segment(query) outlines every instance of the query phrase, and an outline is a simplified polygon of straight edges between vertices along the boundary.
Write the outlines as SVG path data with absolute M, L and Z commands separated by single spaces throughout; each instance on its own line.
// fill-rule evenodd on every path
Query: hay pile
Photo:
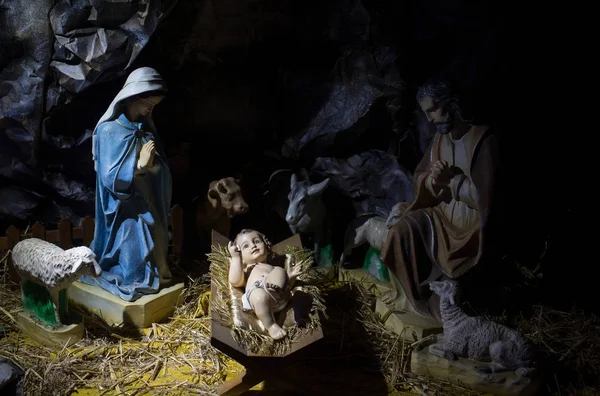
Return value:
M 188 280 L 181 304 L 169 322 L 155 325 L 143 334 L 135 334 L 108 328 L 94 318 L 85 316 L 86 338 L 72 347 L 58 351 L 36 344 L 20 333 L 12 318 L 21 305 L 18 285 L 10 284 L 0 272 L 0 324 L 6 332 L 0 331 L 0 355 L 8 357 L 25 369 L 24 395 L 113 394 L 140 395 L 214 394 L 218 385 L 241 370 L 241 366 L 209 345 L 210 319 L 207 315 L 207 295 L 210 285 L 208 276 Z M 307 353 L 299 354 L 282 366 L 281 370 L 301 379 L 314 395 L 381 395 L 390 392 L 429 395 L 474 395 L 478 393 L 455 385 L 412 374 L 409 370 L 411 345 L 384 327 L 379 318 L 370 308 L 371 296 L 363 287 L 331 282 L 322 286 L 328 318 L 322 324 L 326 337 Z M 546 307 L 536 307 L 534 315 L 520 318 L 514 322 L 542 351 L 546 365 L 546 388 L 550 394 L 597 394 L 600 362 L 600 324 L 597 318 L 578 312 L 558 312 Z M 287 391 L 279 394 L 294 395 Z
M 556 392 L 564 394 L 600 395 L 600 319 L 594 315 L 587 314 L 580 310 L 574 309 L 570 312 L 562 312 L 546 306 L 533 306 L 533 314 L 529 317 L 521 316 L 515 320 L 515 326 L 532 340 L 541 352 L 541 360 L 544 364 L 543 366 L 550 374 L 547 378 L 549 384 L 548 388 Z
M 539 354 L 539 362 L 544 380 L 544 384 L 540 392 L 555 395 L 600 395 L 600 318 L 575 309 L 570 312 L 564 312 L 540 305 L 533 307 L 533 313 L 525 318 L 522 313 L 517 317 L 511 319 L 506 313 L 501 317 L 487 318 L 517 329 L 533 342 Z M 408 390 L 425 395 L 475 395 L 480 394 L 465 387 L 440 381 L 436 381 L 411 373 L 409 365 L 411 345 L 400 340 L 398 336 L 386 329 L 373 311 L 367 308 L 367 304 L 360 304 L 359 313 L 366 330 L 375 341 L 374 346 L 382 364 L 381 369 L 390 388 L 394 390 Z M 368 299 L 368 294 L 362 289 L 357 289 L 359 299 Z M 400 359 L 390 359 L 391 356 L 400 356 Z
M 0 312 L 0 326 L 5 328 L 6 336 L 0 340 L 0 356 L 6 356 L 25 369 L 23 392 L 28 395 L 69 395 L 79 390 L 78 394 L 115 394 L 140 395 L 149 393 L 154 395 L 193 394 L 214 394 L 214 390 L 228 376 L 241 371 L 241 366 L 219 352 L 210 345 L 210 318 L 206 315 L 207 299 L 202 297 L 209 289 L 209 282 L 205 279 L 190 280 L 182 296 L 182 302 L 169 322 L 164 324 L 155 324 L 143 334 L 135 333 L 109 328 L 95 317 L 84 316 L 86 337 L 74 346 L 61 350 L 55 350 L 36 343 L 20 333 L 14 321 L 14 313 L 21 308 L 21 304 L 18 285 L 7 283 L 0 285 L 0 299 L 3 303 Z

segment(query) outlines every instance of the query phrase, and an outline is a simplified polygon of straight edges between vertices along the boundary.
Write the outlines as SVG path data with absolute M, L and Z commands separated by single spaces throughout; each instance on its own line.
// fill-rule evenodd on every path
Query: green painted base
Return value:
M 44 323 L 50 325 L 57 325 L 58 323 L 55 313 L 54 306 L 50 293 L 45 287 L 28 280 L 23 280 L 21 284 L 23 306 L 26 311 Z M 63 289 L 59 291 L 59 296 L 58 300 L 59 306 L 58 308 L 60 321 L 64 323 L 67 319 L 68 313 L 68 308 L 67 289 Z
M 380 257 L 380 251 L 370 246 L 365 256 L 363 269 L 380 281 L 384 281 L 389 282 L 390 280 L 389 273 L 387 268 L 383 262 Z
M 320 251 L 320 256 L 319 261 L 317 264 L 318 267 L 325 268 L 330 267 L 333 265 L 334 261 L 334 252 L 333 248 L 331 244 L 329 244 L 319 249 L 321 250 Z
M 31 313 L 25 311 L 17 312 L 16 319 L 18 325 L 24 333 L 34 340 L 45 345 L 56 348 L 65 348 L 78 342 L 84 337 L 84 328 L 82 318 L 78 315 L 74 314 L 69 317 L 66 324 L 57 326 L 49 326 L 39 322 L 38 317 L 33 317 Z

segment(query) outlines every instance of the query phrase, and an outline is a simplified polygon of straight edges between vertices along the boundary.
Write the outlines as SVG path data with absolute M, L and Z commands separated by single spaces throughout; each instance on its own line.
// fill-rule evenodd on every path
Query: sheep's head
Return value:
M 88 275 L 92 276 L 97 277 L 101 275 L 102 271 L 96 260 L 96 256 L 93 251 L 89 247 L 81 246 L 70 249 L 65 252 L 71 256 L 74 264 L 72 268 L 71 273 L 78 273 L 81 275 Z
M 437 294 L 442 298 L 448 298 L 451 304 L 455 306 L 456 302 L 455 299 L 459 291 L 456 282 L 448 280 L 442 281 L 434 281 L 430 282 L 429 286 L 431 290 Z

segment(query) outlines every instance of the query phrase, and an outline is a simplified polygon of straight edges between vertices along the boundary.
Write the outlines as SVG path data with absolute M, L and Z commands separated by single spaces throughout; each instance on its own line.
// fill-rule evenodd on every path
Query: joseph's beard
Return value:
M 447 114 L 447 116 L 445 120 L 434 123 L 436 127 L 437 132 L 443 135 L 447 134 L 451 131 L 453 122 L 453 117 L 449 114 Z
M 446 122 L 441 122 L 433 124 L 436 126 L 437 132 L 443 135 L 448 134 L 450 131 L 451 130 L 449 121 L 444 121 Z

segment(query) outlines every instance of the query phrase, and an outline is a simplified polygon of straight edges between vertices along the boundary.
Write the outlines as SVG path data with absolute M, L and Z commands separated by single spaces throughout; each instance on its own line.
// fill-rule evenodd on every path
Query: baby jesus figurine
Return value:
M 285 308 L 290 298 L 290 290 L 301 270 L 300 265 L 291 265 L 287 270 L 281 267 L 271 265 L 266 263 L 272 252 L 272 245 L 262 233 L 254 230 L 244 229 L 228 245 L 228 249 L 231 255 L 229 271 L 229 283 L 235 287 L 245 287 L 245 292 L 242 298 L 243 311 L 253 311 L 274 340 L 283 338 L 286 334 L 285 330 L 277 324 L 274 318 L 274 313 L 281 311 Z

